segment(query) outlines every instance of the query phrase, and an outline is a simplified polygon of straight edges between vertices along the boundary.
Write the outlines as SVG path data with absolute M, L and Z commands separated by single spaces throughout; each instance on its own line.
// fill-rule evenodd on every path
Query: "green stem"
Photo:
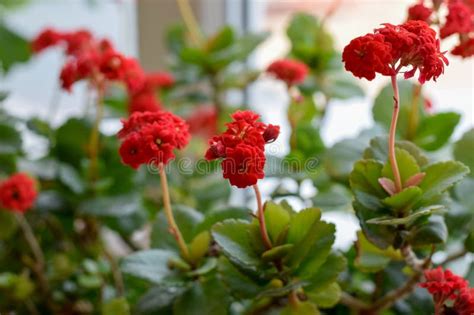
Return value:
M 182 19 L 187 28 L 191 38 L 195 45 L 199 47 L 203 41 L 203 36 L 200 30 L 200 28 L 196 18 L 195 17 L 191 6 L 188 0 L 177 0 L 177 2 Z
M 103 103 L 103 89 L 99 87 L 97 96 L 96 107 L 96 115 L 92 131 L 90 136 L 88 149 L 89 148 L 90 161 L 89 170 L 89 177 L 92 183 L 96 182 L 98 178 L 98 162 L 99 144 L 100 132 L 99 128 L 103 117 L 104 112 Z
M 257 213 L 257 217 L 259 222 L 260 231 L 262 238 L 262 240 L 264 244 L 267 249 L 271 249 L 272 248 L 272 244 L 268 235 L 264 214 L 264 210 L 262 202 L 261 194 L 257 184 L 256 183 L 253 187 L 256 195 L 258 211 Z
M 389 159 L 393 174 L 394 178 L 396 192 L 400 192 L 402 189 L 402 185 L 401 178 L 396 158 L 395 144 L 396 136 L 396 128 L 398 119 L 399 111 L 399 95 L 398 86 L 397 82 L 396 75 L 392 75 L 391 78 L 391 82 L 394 93 L 394 98 L 393 96 L 394 101 L 392 118 L 390 127 L 389 136 Z
M 161 185 L 163 198 L 164 210 L 168 223 L 169 231 L 177 241 L 180 251 L 184 259 L 188 261 L 190 260 L 189 250 L 179 229 L 175 221 L 172 210 L 171 205 L 170 199 L 169 190 L 165 169 L 163 164 L 159 164 L 159 170 L 161 181 Z

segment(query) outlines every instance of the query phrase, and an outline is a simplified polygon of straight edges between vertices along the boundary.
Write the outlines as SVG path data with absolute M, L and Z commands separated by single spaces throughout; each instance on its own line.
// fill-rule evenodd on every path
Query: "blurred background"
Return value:
M 10 0 L 0 13 L 3 23 L 10 29 L 27 38 L 32 38 L 47 26 L 62 30 L 73 30 L 79 28 L 87 28 L 97 36 L 109 38 L 121 52 L 138 58 L 146 71 L 164 70 L 169 62 L 164 42 L 165 33 L 169 26 L 181 21 L 180 12 L 175 0 Z M 225 25 L 230 25 L 243 34 L 253 32 L 270 31 L 271 35 L 257 49 L 246 62 L 248 68 L 264 69 L 273 60 L 286 56 L 290 47 L 286 34 L 286 28 L 292 15 L 301 11 L 321 17 L 326 16 L 326 27 L 334 37 L 336 46 L 339 51 L 353 38 L 371 31 L 383 22 L 397 24 L 405 21 L 407 7 L 415 2 L 410 0 L 249 0 L 192 0 L 191 5 L 204 33 L 212 34 Z M 0 91 L 7 91 L 11 94 L 4 104 L 6 110 L 21 116 L 40 116 L 58 126 L 69 117 L 82 115 L 86 109 L 87 97 L 85 83 L 77 84 L 71 93 L 61 91 L 58 80 L 59 73 L 64 60 L 63 54 L 58 50 L 52 49 L 34 57 L 28 64 L 16 64 L 0 78 Z M 474 126 L 473 100 L 474 96 L 474 64 L 471 59 L 450 58 L 450 64 L 445 73 L 437 82 L 428 82 L 423 92 L 432 100 L 435 111 L 451 110 L 462 114 L 461 122 L 454 135 L 455 139 Z M 371 112 L 373 99 L 388 79 L 379 77 L 371 82 L 359 81 L 366 92 L 365 96 L 331 101 L 322 132 L 323 141 L 329 146 L 341 139 L 357 135 L 361 130 L 374 124 Z M 283 157 L 289 150 L 286 140 L 289 136 L 286 114 L 289 98 L 285 85 L 281 82 L 268 78 L 263 78 L 252 84 L 247 90 L 229 93 L 225 97 L 240 99 L 263 116 L 264 121 L 283 126 L 281 140 L 272 145 L 272 153 Z M 348 213 L 333 212 L 324 215 L 329 219 L 343 225 L 338 229 L 338 245 L 344 247 L 354 239 L 358 224 Z M 32 157 L 41 156 L 42 144 L 39 138 L 31 137 L 24 143 Z M 113 134 L 120 126 L 117 119 L 109 119 L 104 121 L 101 127 L 104 133 Z M 9 43 L 0 32 L 0 56 Z M 264 193 L 273 189 L 271 179 L 263 189 Z M 443 44 L 452 46 L 449 40 Z M 313 193 L 309 187 L 307 194 Z

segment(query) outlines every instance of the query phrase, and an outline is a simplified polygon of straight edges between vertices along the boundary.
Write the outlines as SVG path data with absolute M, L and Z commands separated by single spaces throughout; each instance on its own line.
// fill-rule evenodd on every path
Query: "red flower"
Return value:
M 75 62 L 71 61 L 65 64 L 62 69 L 60 75 L 60 79 L 62 88 L 70 92 L 73 84 L 75 83 L 78 77 L 77 66 Z
M 264 175 L 265 156 L 263 151 L 256 147 L 244 143 L 240 143 L 234 148 L 227 148 L 226 153 L 226 157 L 221 164 L 223 171 L 223 177 L 229 180 L 231 185 L 233 185 L 239 188 L 243 188 L 257 184 L 258 179 L 262 179 Z
M 187 118 L 187 122 L 189 125 L 191 134 L 201 136 L 206 139 L 210 138 L 213 135 L 217 132 L 217 112 L 214 106 L 200 106 Z
M 161 106 L 156 97 L 154 93 L 137 93 L 139 94 L 132 95 L 129 101 L 128 109 L 130 114 L 137 112 L 155 112 L 160 110 Z
M 17 173 L 1 183 L 0 186 L 0 206 L 9 210 L 20 212 L 24 213 L 33 206 L 37 196 L 37 192 L 35 186 L 35 181 L 33 180 L 27 175 L 23 173 Z
M 45 49 L 58 44 L 62 41 L 64 37 L 63 33 L 61 33 L 51 28 L 46 28 L 39 34 L 33 40 L 31 43 L 31 48 L 34 53 L 38 53 Z
M 267 125 L 258 121 L 259 115 L 250 111 L 238 111 L 231 115 L 233 121 L 227 124 L 227 130 L 221 135 L 212 137 L 209 142 L 209 148 L 205 154 L 206 160 L 211 160 L 223 158 L 222 165 L 224 174 L 224 178 L 229 179 L 231 184 L 241 188 L 256 184 L 257 180 L 263 178 L 265 161 L 264 148 L 265 144 L 274 141 L 278 136 L 280 127 L 272 125 Z
M 167 164 L 174 156 L 173 149 L 183 149 L 189 141 L 190 135 L 188 126 L 183 119 L 171 113 L 163 111 L 155 112 L 136 112 L 131 115 L 129 119 L 123 121 L 123 128 L 118 132 L 118 137 L 123 140 L 119 152 L 122 158 L 123 163 L 135 168 L 145 163 L 159 163 Z
M 372 80 L 376 73 L 389 76 L 396 75 L 404 67 L 411 66 L 410 70 L 405 72 L 405 78 L 413 77 L 416 71 L 420 73 L 418 79 L 420 83 L 439 77 L 444 71 L 444 66 L 448 61 L 440 51 L 439 41 L 436 37 L 436 32 L 428 26 L 427 22 L 419 21 L 409 21 L 401 25 L 396 26 L 390 24 L 386 24 L 381 28 L 375 30 L 375 34 L 370 34 L 354 39 L 345 48 L 343 54 L 343 58 L 346 70 L 351 71 L 355 76 Z
M 466 58 L 474 55 L 474 37 L 472 37 L 465 39 L 461 39 L 461 41 L 456 47 L 455 46 L 451 52 L 454 55 L 460 56 L 464 58 Z
M 267 68 L 266 72 L 274 76 L 278 79 L 285 82 L 289 86 L 295 85 L 303 82 L 305 79 L 309 71 L 308 67 L 303 63 L 295 60 L 285 59 L 273 61 Z
M 409 7 L 408 12 L 408 20 L 420 20 L 428 23 L 432 22 L 430 18 L 433 12 L 432 8 L 426 7 L 423 3 L 419 3 Z
M 93 37 L 91 33 L 86 30 L 82 29 L 77 31 L 65 34 L 64 36 L 64 40 L 66 43 L 67 48 L 66 49 L 66 53 L 69 55 L 78 55 L 90 49 L 93 45 Z
M 474 290 L 468 288 L 468 282 L 464 279 L 454 274 L 449 270 L 444 270 L 440 267 L 434 269 L 425 271 L 425 282 L 421 283 L 420 286 L 427 289 L 429 293 L 433 296 L 437 313 L 441 314 L 441 310 L 444 310 L 447 306 L 445 305 L 448 300 L 454 301 L 454 303 L 450 303 L 457 312 L 456 314 L 471 315 L 474 310 Z
M 385 42 L 383 36 L 379 34 L 367 34 L 367 35 L 355 38 L 345 47 L 342 55 L 342 59 L 345 64 L 345 69 L 353 73 L 355 77 L 364 78 L 368 80 L 374 80 L 376 72 L 377 73 L 390 76 L 395 74 L 394 70 L 390 67 L 393 59 L 391 52 L 391 45 Z
M 463 3 L 459 1 L 451 1 L 448 6 L 449 12 L 446 18 L 445 24 L 441 27 L 440 32 L 440 37 L 445 38 L 453 34 L 457 33 L 462 34 L 469 33 L 473 28 L 473 15 L 469 7 Z
M 100 71 L 107 79 L 112 80 L 120 80 L 124 77 L 126 64 L 124 59 L 125 59 L 123 55 L 119 53 L 112 50 L 106 50 L 101 56 L 98 66 Z
M 154 88 L 168 88 L 172 87 L 175 83 L 175 79 L 170 73 L 164 72 L 152 72 L 154 73 L 150 73 L 146 74 L 146 80 L 148 85 Z
M 123 80 L 128 90 L 129 94 L 139 93 L 143 88 L 146 81 L 145 75 L 143 70 L 137 60 L 133 58 L 126 58 L 124 68 L 124 76 Z

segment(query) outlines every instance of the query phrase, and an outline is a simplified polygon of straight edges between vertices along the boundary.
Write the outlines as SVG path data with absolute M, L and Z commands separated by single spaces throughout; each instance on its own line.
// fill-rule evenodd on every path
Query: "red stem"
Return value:
M 395 144 L 396 132 L 396 128 L 398 119 L 399 111 L 399 95 L 398 86 L 395 74 L 391 78 L 392 87 L 394 92 L 394 102 L 392 118 L 390 127 L 389 136 L 389 159 L 393 174 L 394 178 L 396 192 L 400 192 L 402 189 L 402 185 L 401 178 L 396 158 Z
M 267 229 L 266 226 L 264 214 L 264 210 L 262 202 L 261 194 L 257 185 L 257 184 L 253 185 L 253 186 L 256 196 L 258 209 L 257 216 L 259 222 L 260 230 L 262 238 L 264 244 L 267 249 L 271 249 L 272 248 L 272 244 L 268 235 Z

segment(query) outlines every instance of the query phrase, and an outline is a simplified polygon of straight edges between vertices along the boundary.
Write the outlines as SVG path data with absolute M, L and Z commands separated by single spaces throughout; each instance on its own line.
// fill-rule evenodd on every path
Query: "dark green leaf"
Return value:
M 214 52 L 219 51 L 228 47 L 233 43 L 235 39 L 235 35 L 233 29 L 229 26 L 224 26 L 223 28 L 218 31 L 215 35 L 208 40 L 205 47 L 207 52 L 210 53 Z
M 224 257 L 219 257 L 218 270 L 221 278 L 225 286 L 229 288 L 234 296 L 240 299 L 249 299 L 253 298 L 259 294 L 263 290 L 263 286 L 260 286 L 259 283 L 250 278 L 246 275 L 240 272 L 229 260 Z
M 117 217 L 126 216 L 134 213 L 142 209 L 142 202 L 141 197 L 137 194 L 130 195 L 124 195 L 115 197 L 99 197 L 82 202 L 79 206 L 79 211 L 82 213 L 105 217 Z
M 10 124 L 6 122 L 4 123 L 0 122 L 0 154 L 18 154 L 21 150 L 22 141 L 19 132 L 15 128 L 15 127 Z
M 338 276 L 342 272 L 346 269 L 347 264 L 346 260 L 342 254 L 337 252 L 332 252 L 334 253 L 330 253 L 325 262 L 321 265 L 317 271 L 313 271 L 313 275 L 310 281 L 310 283 L 307 287 L 309 291 L 319 290 L 333 282 L 336 281 Z
M 187 289 L 182 284 L 170 283 L 164 283 L 160 284 L 153 287 L 140 299 L 135 308 L 136 308 L 135 312 L 141 315 L 150 314 L 148 315 L 157 314 L 161 314 L 162 310 L 172 304 L 175 299 L 183 293 Z
M 268 233 L 273 244 L 277 241 L 279 235 L 287 228 L 290 221 L 290 213 L 280 205 L 270 201 L 265 203 L 264 208 L 265 206 L 264 217 L 266 222 L 267 228 Z
M 413 228 L 408 237 L 409 242 L 413 246 L 423 246 L 442 243 L 446 242 L 448 235 L 447 227 L 442 216 L 436 215 L 432 215 L 425 224 L 420 225 Z
M 223 221 L 227 219 L 235 219 L 250 220 L 250 209 L 244 208 L 230 207 L 232 208 L 224 208 L 212 210 L 206 213 L 204 220 L 196 227 L 195 232 L 196 234 L 206 230 L 210 230 L 212 226 L 216 223 Z
M 8 28 L 5 24 L 0 21 L 0 68 L 0 72 L 8 73 L 8 72 L 14 64 L 28 61 L 31 55 L 31 51 L 29 41 L 14 31 Z
M 17 229 L 18 226 L 13 213 L 6 210 L 0 208 L 0 240 L 5 240 L 9 238 L 14 234 Z
M 440 113 L 427 117 L 421 121 L 421 123 L 417 130 L 415 138 L 413 140 L 417 145 L 426 150 L 433 151 L 438 149 L 448 142 L 456 127 L 460 120 L 460 114 L 452 112 L 447 112 L 445 113 Z
M 387 197 L 387 194 L 377 180 L 382 177 L 382 171 L 383 165 L 375 160 L 360 160 L 355 164 L 349 180 L 352 189 L 355 195 L 356 199 L 366 207 L 375 209 L 380 207 L 381 203 L 379 199 Z
M 395 149 L 396 152 L 397 166 L 398 164 L 402 185 L 410 178 L 414 175 L 420 172 L 420 168 L 416 160 L 409 152 L 405 150 L 400 148 Z M 393 180 L 394 179 L 391 165 L 388 161 L 384 166 L 382 173 L 383 177 L 387 177 Z
M 317 290 L 311 291 L 305 291 L 305 293 L 311 301 L 321 308 L 328 308 L 332 307 L 338 303 L 340 299 L 341 295 L 341 289 L 339 285 L 335 282 L 325 287 Z
M 471 129 L 464 134 L 461 139 L 456 142 L 454 146 L 454 151 L 453 151 L 455 158 L 463 163 L 469 167 L 471 171 L 470 174 L 471 177 L 474 177 L 474 155 L 472 151 L 474 147 L 474 129 Z
M 131 314 L 129 305 L 126 299 L 122 297 L 120 298 L 115 298 L 106 302 L 102 307 L 102 315 L 129 315 Z
M 409 211 L 413 205 L 417 202 L 422 194 L 422 190 L 418 187 L 414 186 L 413 187 L 409 187 L 394 195 L 386 198 L 382 200 L 383 204 L 393 209 L 395 214 L 399 213 L 403 214 L 405 212 Z
M 438 214 L 445 210 L 444 206 L 435 205 L 419 209 L 415 212 L 405 217 L 396 217 L 384 216 L 372 219 L 367 221 L 368 224 L 387 225 L 397 226 L 402 225 L 411 226 L 414 222 L 423 217 L 427 217 L 433 214 Z
M 178 259 L 175 253 L 165 250 L 155 249 L 153 250 L 148 250 L 135 253 L 124 258 L 121 265 L 121 269 L 125 274 L 129 274 L 134 276 L 151 282 L 160 285 L 164 279 L 174 274 L 173 271 L 169 269 L 168 265 L 169 259 Z
M 383 250 L 370 243 L 361 231 L 357 233 L 358 238 L 356 245 L 357 255 L 356 259 L 354 263 L 355 267 L 359 269 L 364 272 L 377 272 L 385 268 L 391 260 L 401 260 L 403 259 L 399 251 L 394 250 L 392 246 L 388 248 Z

